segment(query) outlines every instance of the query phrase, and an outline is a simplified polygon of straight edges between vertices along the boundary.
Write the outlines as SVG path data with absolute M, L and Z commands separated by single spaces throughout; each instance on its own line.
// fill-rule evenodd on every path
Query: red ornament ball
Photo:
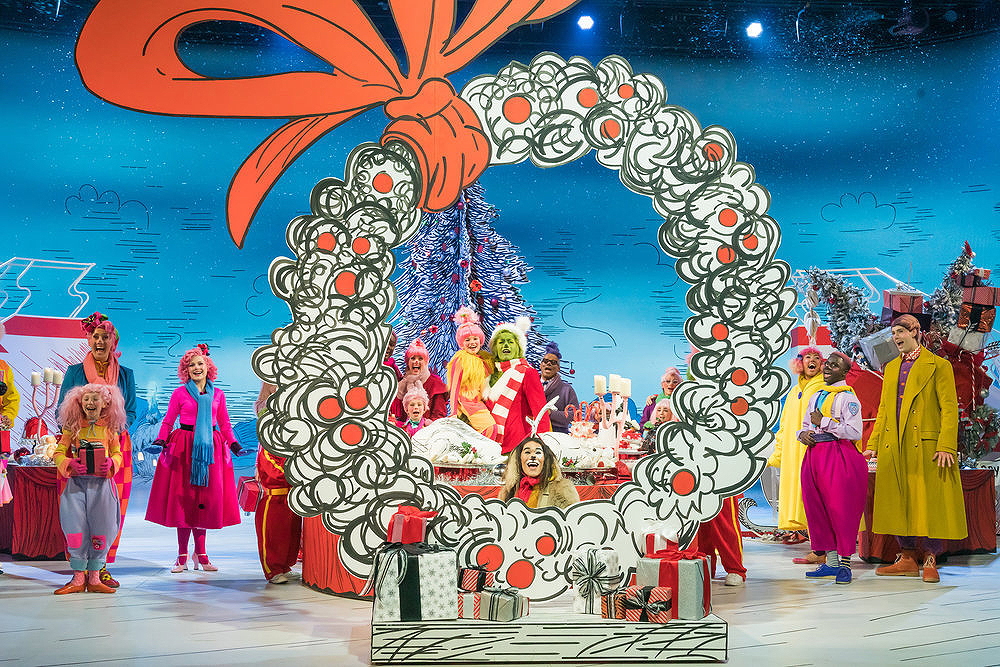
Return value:
M 456 284 L 459 280 L 459 276 L 457 273 L 453 273 L 452 275 L 451 273 L 451 281 Z
M 435 334 L 436 333 L 438 329 L 437 325 L 431 325 L 429 328 L 431 334 Z
M 499 302 L 497 298 L 492 298 L 490 301 L 491 306 L 495 307 L 494 308 L 498 306 Z
M 457 210 L 461 210 L 464 209 L 464 202 L 460 201 L 456 202 L 455 206 Z
M 480 281 L 476 280 L 472 280 L 469 285 L 472 292 L 478 292 L 482 290 L 482 285 Z
M 447 316 L 445 313 L 441 313 L 443 314 L 440 314 L 440 320 L 443 322 L 447 320 Z
M 483 252 L 484 247 L 483 246 L 482 244 L 478 244 L 477 247 L 476 252 L 479 253 Z
M 468 261 L 463 259 L 462 261 L 461 259 L 460 266 L 463 268 L 467 268 L 469 264 L 469 262 Z
M 442 296 L 441 298 L 440 296 L 440 302 L 443 306 L 446 302 L 446 297 Z
M 575 369 L 571 368 L 569 371 L 570 376 L 571 375 L 575 375 Z

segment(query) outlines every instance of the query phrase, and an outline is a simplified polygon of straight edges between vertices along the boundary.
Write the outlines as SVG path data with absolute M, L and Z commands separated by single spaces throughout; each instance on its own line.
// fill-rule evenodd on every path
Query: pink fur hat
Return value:
M 457 311 L 453 317 L 453 321 L 457 324 L 456 335 L 456 341 L 461 348 L 465 339 L 470 336 L 475 336 L 479 338 L 481 346 L 485 343 L 485 335 L 480 325 L 480 318 L 469 306 L 463 306 Z
M 424 359 L 429 361 L 429 354 L 425 345 L 418 337 L 411 344 L 408 348 L 405 354 L 405 360 L 408 361 L 411 357 L 416 356 L 422 357 Z
M 402 403 L 404 410 L 408 408 L 411 401 L 416 400 L 423 400 L 425 407 L 429 407 L 429 397 L 427 393 L 419 382 L 413 382 L 409 388 L 408 387 L 402 398 Z

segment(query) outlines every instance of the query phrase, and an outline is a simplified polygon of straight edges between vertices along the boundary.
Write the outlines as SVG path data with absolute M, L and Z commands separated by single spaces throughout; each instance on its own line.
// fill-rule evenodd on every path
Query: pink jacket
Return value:
M 157 438 L 165 441 L 173 429 L 175 421 L 179 418 L 180 424 L 193 426 L 196 422 L 197 414 L 197 403 L 194 398 L 190 396 L 185 386 L 180 386 L 172 393 L 169 403 L 167 412 L 164 418 Z M 226 406 L 225 394 L 217 387 L 214 392 L 212 407 L 212 424 L 220 430 L 226 443 L 231 443 L 237 440 L 233 432 Z

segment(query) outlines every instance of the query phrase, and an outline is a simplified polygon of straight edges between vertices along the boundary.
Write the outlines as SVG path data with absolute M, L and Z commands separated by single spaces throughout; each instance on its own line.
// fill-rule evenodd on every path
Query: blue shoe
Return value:
M 838 584 L 850 584 L 852 580 L 852 572 L 851 568 L 845 567 L 840 567 L 837 573 L 835 581 Z
M 838 576 L 840 568 L 832 567 L 826 564 L 821 564 L 816 570 L 810 571 L 805 573 L 806 578 L 813 579 L 831 579 Z

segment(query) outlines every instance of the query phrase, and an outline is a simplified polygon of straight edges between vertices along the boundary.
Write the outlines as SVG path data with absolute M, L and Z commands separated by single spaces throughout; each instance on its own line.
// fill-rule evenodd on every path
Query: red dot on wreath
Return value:
M 749 405 L 746 399 L 741 397 L 731 403 L 731 410 L 734 415 L 739 416 L 745 415 L 749 410 Z
M 711 332 L 713 338 L 720 341 L 725 339 L 729 336 L 729 331 L 727 326 L 721 323 L 717 323 L 712 327 Z
M 368 253 L 371 247 L 369 240 L 363 237 L 359 237 L 353 241 L 352 246 L 353 251 L 358 254 L 361 255 Z
M 742 239 L 742 243 L 744 247 L 751 251 L 756 249 L 759 244 L 759 240 L 757 236 L 753 234 L 748 234 Z
M 706 144 L 703 150 L 703 152 L 706 158 L 711 162 L 718 162 L 724 157 L 724 149 L 720 144 L 713 142 Z
M 733 248 L 729 246 L 722 246 L 717 251 L 717 259 L 724 264 L 732 263 L 736 258 L 736 254 Z
M 679 495 L 684 496 L 690 494 L 695 488 L 696 479 L 693 473 L 686 469 L 682 469 L 675 473 L 671 479 L 671 487 L 673 491 Z
M 463 259 L 462 261 L 461 259 L 460 266 L 463 268 L 467 268 L 469 263 L 468 262 L 468 261 Z
M 619 86 L 617 93 L 620 97 L 624 99 L 628 99 L 632 97 L 634 93 L 634 89 L 631 85 L 627 84 L 623 84 Z
M 731 379 L 732 383 L 738 386 L 742 386 L 746 384 L 749 379 L 747 371 L 743 369 L 736 369 L 732 374 Z
M 577 98 L 580 105 L 586 108 L 591 108 L 597 104 L 599 100 L 599 97 L 597 91 L 590 87 L 581 89 L 578 93 Z
M 730 208 L 724 208 L 719 214 L 719 223 L 726 227 L 732 227 L 738 222 L 738 216 L 736 211 Z
M 476 555 L 476 559 L 477 565 L 484 567 L 488 571 L 495 571 L 499 570 L 503 563 L 504 559 L 504 555 L 502 550 L 497 544 L 489 544 L 480 548 Z
M 506 573 L 506 579 L 507 583 L 514 587 L 522 589 L 528 588 L 533 581 L 535 574 L 535 569 L 531 562 L 525 559 L 521 559 L 511 564 Z
M 320 234 L 317 240 L 317 247 L 328 252 L 332 251 L 337 246 L 336 237 L 331 232 L 325 232 Z
M 321 400 L 318 406 L 318 413 L 321 418 L 328 420 L 333 420 L 339 417 L 342 411 L 342 410 L 339 400 L 335 397 L 328 397 L 322 400 Z
M 360 426 L 356 424 L 347 424 L 341 429 L 340 434 L 341 438 L 344 443 L 351 446 L 359 444 L 361 442 L 364 432 Z
M 339 274 L 335 280 L 335 287 L 337 292 L 344 296 L 353 296 L 356 292 L 356 275 L 350 271 L 344 271 Z
M 367 406 L 369 401 L 369 394 L 367 388 L 363 387 L 354 387 L 347 392 L 345 396 L 345 401 L 352 410 L 360 410 Z
M 621 131 L 621 127 L 617 120 L 611 119 L 604 120 L 601 125 L 601 131 L 602 137 L 609 139 L 616 139 L 619 135 Z
M 393 180 L 391 176 L 385 172 L 381 172 L 373 178 L 372 184 L 375 189 L 376 190 L 381 193 L 388 193 L 392 188 L 393 184 Z
M 556 544 L 555 539 L 549 535 L 543 535 L 536 540 L 536 549 L 540 555 L 550 555 L 555 552 Z
M 531 104 L 524 96 L 514 96 L 505 101 L 503 107 L 503 115 L 510 123 L 519 124 L 524 122 L 529 118 L 531 111 Z
M 456 202 L 455 206 L 457 210 L 462 210 L 464 207 L 464 202 L 460 201 Z

